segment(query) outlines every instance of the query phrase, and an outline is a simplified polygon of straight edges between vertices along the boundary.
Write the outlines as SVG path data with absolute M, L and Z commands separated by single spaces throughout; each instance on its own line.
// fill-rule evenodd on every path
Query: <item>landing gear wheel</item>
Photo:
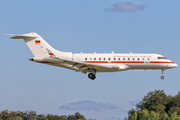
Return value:
M 91 80 L 94 80 L 96 78 L 95 74 L 91 73 L 89 73 L 88 76 Z
M 163 80 L 164 78 L 164 76 L 159 77 Z

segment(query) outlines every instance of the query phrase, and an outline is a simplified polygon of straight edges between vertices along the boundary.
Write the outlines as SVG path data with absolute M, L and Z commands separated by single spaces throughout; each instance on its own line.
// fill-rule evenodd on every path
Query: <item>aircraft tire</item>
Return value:
M 159 77 L 163 80 L 164 78 L 164 76 Z
M 97 77 L 92 73 L 89 73 L 88 76 L 91 80 L 93 80 Z

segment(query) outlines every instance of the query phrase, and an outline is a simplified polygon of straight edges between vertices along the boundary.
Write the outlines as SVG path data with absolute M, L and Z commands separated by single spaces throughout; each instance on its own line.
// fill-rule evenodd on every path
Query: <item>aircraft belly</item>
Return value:
M 130 68 L 124 69 L 119 69 L 107 68 L 98 67 L 94 67 L 97 71 L 98 72 L 118 72 L 127 70 L 132 69 L 167 69 L 167 66 L 169 65 L 165 64 L 154 64 L 148 63 L 138 64 L 134 64 L 130 63 L 132 64 L 108 64 L 110 66 L 112 66 L 116 65 L 120 67 L 121 68 L 122 65 L 125 65 L 129 67 Z M 75 66 L 61 62 L 39 62 L 41 63 L 55 66 L 60 67 L 61 67 L 72 70 L 79 72 L 81 72 L 86 73 L 88 68 L 89 67 L 85 67 L 82 69 L 79 68 L 81 67 L 77 65 Z M 103 65 L 107 65 L 107 64 L 100 64 Z
M 79 69 L 75 67 L 70 66 L 72 65 L 68 65 L 61 63 L 54 63 L 48 62 L 46 63 L 42 63 L 45 64 L 50 65 L 58 67 L 60 67 L 72 70 L 77 71 Z
M 139 65 L 135 64 L 133 64 L 127 65 L 132 69 L 167 69 L 167 64 L 154 64 L 146 63 L 148 64 L 145 63 L 143 64 L 137 64 Z

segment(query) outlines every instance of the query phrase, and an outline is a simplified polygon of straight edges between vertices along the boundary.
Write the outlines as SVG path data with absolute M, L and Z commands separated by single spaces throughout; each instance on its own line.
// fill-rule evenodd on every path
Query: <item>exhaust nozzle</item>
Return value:
M 30 61 L 34 61 L 34 59 L 32 58 L 29 59 Z

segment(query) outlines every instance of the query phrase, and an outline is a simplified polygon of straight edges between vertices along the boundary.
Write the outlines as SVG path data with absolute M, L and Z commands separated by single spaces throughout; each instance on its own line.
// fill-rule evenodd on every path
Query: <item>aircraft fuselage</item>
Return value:
M 29 59 L 29 60 L 40 63 L 47 64 L 51 65 L 65 68 L 79 72 L 85 73 L 89 73 L 88 77 L 93 80 L 96 78 L 96 73 L 101 72 L 115 72 L 127 70 L 132 69 L 132 70 L 137 69 L 160 69 L 162 70 L 162 74 L 161 79 L 164 79 L 163 72 L 166 69 L 177 67 L 178 65 L 170 60 L 161 55 L 157 54 L 140 54 L 132 53 L 128 54 L 114 53 L 115 52 L 109 53 L 103 53 L 105 54 L 99 53 L 79 53 L 65 52 L 56 50 L 52 47 L 40 36 L 36 33 L 29 33 L 27 34 L 19 35 L 15 35 L 9 34 L 7 35 L 13 36 L 12 39 L 24 39 L 24 40 L 31 51 L 35 57 Z

